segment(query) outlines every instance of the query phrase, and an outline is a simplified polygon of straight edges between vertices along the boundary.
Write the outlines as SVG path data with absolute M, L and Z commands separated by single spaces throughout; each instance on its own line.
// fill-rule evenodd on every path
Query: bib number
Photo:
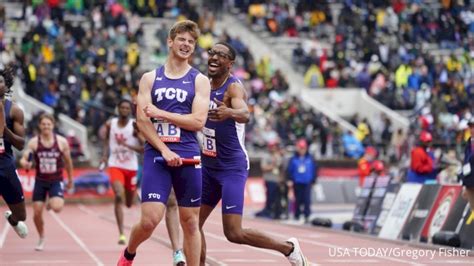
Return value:
M 57 162 L 56 158 L 40 158 L 39 165 L 39 167 L 40 173 L 45 174 L 49 174 L 56 173 L 57 171 L 57 166 L 56 162 Z
M 215 134 L 215 130 L 204 127 L 202 131 L 203 133 L 203 141 L 202 145 L 203 149 L 203 154 L 210 157 L 217 157 L 216 143 Z
M 166 143 L 175 143 L 180 142 L 181 130 L 179 127 L 171 123 L 163 121 L 155 121 L 154 125 L 161 140 Z

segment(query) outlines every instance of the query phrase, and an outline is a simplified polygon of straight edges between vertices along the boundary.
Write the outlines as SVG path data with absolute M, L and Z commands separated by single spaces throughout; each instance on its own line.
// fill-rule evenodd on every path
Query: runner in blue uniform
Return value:
M 287 257 L 291 265 L 307 265 L 307 261 L 301 250 L 297 238 L 291 238 L 286 241 L 278 241 L 256 230 L 242 227 L 242 218 L 245 184 L 248 176 L 249 160 L 244 144 L 245 132 L 245 125 L 249 120 L 249 113 L 246 101 L 247 97 L 245 90 L 241 82 L 230 73 L 236 54 L 235 49 L 227 43 L 219 42 L 209 50 L 208 69 L 208 75 L 211 80 L 211 100 L 208 120 L 203 130 L 203 140 L 202 147 L 203 183 L 202 204 L 200 213 L 199 222 L 202 238 L 201 265 L 205 265 L 206 255 L 206 245 L 204 236 L 203 225 L 219 201 L 222 199 L 222 207 L 224 234 L 230 242 L 278 251 Z
M 198 226 L 199 208 L 201 204 L 202 182 L 200 165 L 182 165 L 182 158 L 191 158 L 200 156 L 200 149 L 196 132 L 201 130 L 205 123 L 209 106 L 210 84 L 208 78 L 188 64 L 188 60 L 193 54 L 198 36 L 198 28 L 195 22 L 187 20 L 176 23 L 170 30 L 167 42 L 169 50 L 169 55 L 164 66 L 143 75 L 139 87 L 137 114 L 137 125 L 147 141 L 145 148 L 143 165 L 141 219 L 132 229 L 128 246 L 121 255 L 118 265 L 131 265 L 137 249 L 142 242 L 149 238 L 163 217 L 167 200 L 172 186 L 174 189 L 179 208 L 180 220 L 184 237 L 183 245 L 186 259 L 188 265 L 198 265 L 201 247 L 201 238 Z M 155 163 L 155 157 L 163 157 L 166 163 Z
M 3 123 L 1 128 L 2 132 L 0 142 L 0 195 L 2 195 L 10 210 L 5 212 L 5 217 L 18 235 L 22 238 L 26 237 L 28 233 L 28 228 L 24 222 L 26 219 L 26 213 L 23 190 L 19 179 L 16 170 L 12 147 L 13 146 L 19 150 L 24 149 L 25 141 L 24 115 L 22 110 L 13 102 L 5 98 L 6 94 L 9 93 L 14 81 L 13 69 L 7 67 L 0 71 L 0 110 L 4 110 L 0 114 L 0 123 Z

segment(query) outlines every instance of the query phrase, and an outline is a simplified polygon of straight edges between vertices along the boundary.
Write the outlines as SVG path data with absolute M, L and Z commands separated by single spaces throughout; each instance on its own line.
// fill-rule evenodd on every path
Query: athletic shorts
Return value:
M 244 197 L 245 186 L 248 175 L 248 170 L 244 169 L 236 170 L 216 169 L 203 167 L 202 171 L 203 173 L 203 182 L 202 203 L 210 206 L 215 207 L 222 198 L 222 214 L 238 214 L 242 215 L 243 211 Z
M 64 183 L 61 181 L 50 181 L 40 180 L 36 179 L 35 182 L 33 193 L 33 201 L 46 201 L 46 197 L 49 196 L 49 198 L 55 197 L 59 197 L 64 198 Z
M 6 203 L 10 205 L 19 203 L 24 202 L 24 196 L 21 183 L 17 174 L 15 166 L 13 165 L 0 169 L 0 195 L 2 195 Z
M 115 181 L 119 181 L 124 187 L 127 191 L 135 191 L 137 188 L 137 171 L 129 170 L 116 167 L 109 167 L 108 169 L 109 179 L 110 177 L 110 182 L 112 185 Z
M 153 159 L 157 156 L 161 156 L 155 151 L 146 151 L 144 157 L 143 171 L 141 187 L 141 202 L 160 202 L 166 205 L 171 189 L 173 186 L 179 207 L 199 207 L 201 204 L 202 182 L 202 175 L 200 165 L 183 165 L 179 167 L 170 167 L 164 162 L 158 162 L 154 163 Z M 180 155 L 184 158 L 192 158 L 200 154 L 190 154 L 188 155 Z

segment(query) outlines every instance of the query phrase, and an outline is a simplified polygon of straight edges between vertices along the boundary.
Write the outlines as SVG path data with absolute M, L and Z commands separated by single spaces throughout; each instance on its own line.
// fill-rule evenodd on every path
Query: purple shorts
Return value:
M 238 214 L 242 215 L 243 211 L 244 197 L 245 185 L 248 175 L 248 170 L 244 169 L 238 170 L 220 170 L 203 167 L 202 172 L 203 177 L 202 192 L 202 203 L 210 206 L 215 207 L 222 197 L 222 214 Z
M 179 207 L 200 207 L 201 203 L 202 183 L 202 175 L 200 165 L 185 165 L 178 167 L 170 167 L 163 163 L 158 162 L 154 163 L 153 158 L 161 155 L 155 151 L 146 151 L 144 157 L 143 170 L 143 174 L 141 186 L 141 202 L 161 202 L 166 205 L 171 189 L 173 186 Z M 183 156 L 181 157 L 191 158 L 199 154 L 191 154 L 188 156 Z

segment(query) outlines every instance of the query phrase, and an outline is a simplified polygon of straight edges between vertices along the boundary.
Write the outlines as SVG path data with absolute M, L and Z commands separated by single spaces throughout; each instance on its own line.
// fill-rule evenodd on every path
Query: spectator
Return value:
M 268 143 L 268 151 L 262 159 L 261 162 L 261 168 L 263 173 L 263 177 L 265 181 L 266 191 L 266 201 L 264 209 L 257 213 L 256 216 L 260 217 L 264 217 L 278 219 L 277 212 L 276 210 L 281 208 L 279 199 L 280 189 L 279 187 L 282 182 L 282 177 L 283 157 L 279 142 L 278 141 Z
M 295 198 L 295 208 L 294 219 L 299 221 L 302 207 L 305 209 L 303 211 L 305 219 L 308 224 L 311 213 L 311 199 L 312 185 L 316 182 L 317 176 L 317 166 L 313 158 L 308 152 L 308 145 L 305 139 L 299 139 L 296 144 L 297 151 L 290 161 L 288 165 L 287 173 L 289 178 L 289 186 L 293 187 Z
M 422 184 L 429 180 L 435 180 L 436 178 L 435 161 L 434 154 L 431 149 L 432 140 L 432 136 L 428 131 L 423 131 L 420 133 L 419 140 L 420 142 L 418 146 L 414 148 L 411 152 L 411 157 L 410 168 L 407 174 L 407 181 L 414 183 L 420 183 Z

